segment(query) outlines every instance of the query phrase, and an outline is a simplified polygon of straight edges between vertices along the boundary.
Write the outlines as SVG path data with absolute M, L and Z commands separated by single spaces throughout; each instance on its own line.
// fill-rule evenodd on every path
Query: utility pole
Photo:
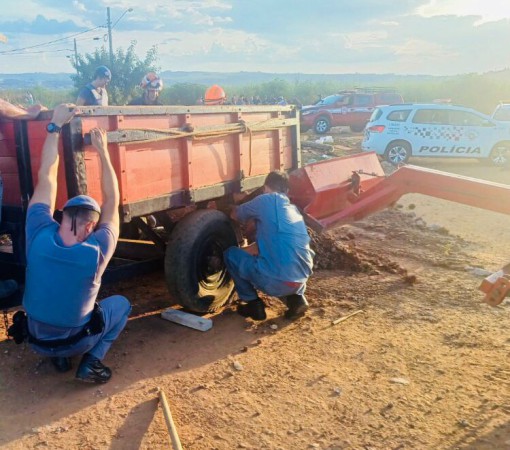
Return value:
M 77 73 L 79 76 L 78 63 L 78 58 L 77 45 L 76 38 L 74 38 L 74 48 L 75 64 Z
M 107 23 L 108 31 L 109 49 L 110 69 L 111 70 L 112 70 L 113 64 L 113 52 L 112 31 L 112 25 L 110 13 L 110 7 L 107 7 Z

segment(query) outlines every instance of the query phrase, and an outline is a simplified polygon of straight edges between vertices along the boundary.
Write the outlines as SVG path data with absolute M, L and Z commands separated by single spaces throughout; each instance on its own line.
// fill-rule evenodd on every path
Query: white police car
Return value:
M 362 151 L 374 151 L 394 165 L 407 162 L 411 156 L 428 157 L 483 158 L 488 158 L 496 165 L 504 166 L 510 158 L 510 124 L 496 121 L 490 117 L 471 109 L 458 106 L 435 104 L 400 104 L 379 107 L 374 111 L 366 127 L 362 147 Z

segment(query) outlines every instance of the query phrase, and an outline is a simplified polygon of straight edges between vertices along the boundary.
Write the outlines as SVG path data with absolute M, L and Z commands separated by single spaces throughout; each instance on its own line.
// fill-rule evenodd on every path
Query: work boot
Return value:
M 69 371 L 72 367 L 71 363 L 71 359 L 67 357 L 51 357 L 50 359 L 52 363 L 56 370 L 60 373 L 64 373 Z
M 84 382 L 91 383 L 104 383 L 108 382 L 111 377 L 112 373 L 110 369 L 101 363 L 99 359 L 90 354 L 86 353 L 82 358 L 82 359 L 76 373 L 76 379 Z
M 304 295 L 292 294 L 294 295 L 287 296 L 286 299 L 288 309 L 285 314 L 286 319 L 294 320 L 304 315 L 308 309 L 309 305 Z
M 253 319 L 258 321 L 266 319 L 265 305 L 261 299 L 257 297 L 257 299 L 241 303 L 237 309 L 238 313 L 244 317 L 249 317 Z

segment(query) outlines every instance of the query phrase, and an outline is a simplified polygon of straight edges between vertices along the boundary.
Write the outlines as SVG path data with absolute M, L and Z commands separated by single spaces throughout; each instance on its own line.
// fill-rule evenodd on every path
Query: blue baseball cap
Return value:
M 64 212 L 68 208 L 75 207 L 94 211 L 101 215 L 101 209 L 99 205 L 96 200 L 89 196 L 85 195 L 79 195 L 72 198 L 67 201 L 63 208 Z
M 107 78 L 110 82 L 111 80 L 111 71 L 105 66 L 99 66 L 98 68 L 97 66 L 94 76 L 94 78 Z

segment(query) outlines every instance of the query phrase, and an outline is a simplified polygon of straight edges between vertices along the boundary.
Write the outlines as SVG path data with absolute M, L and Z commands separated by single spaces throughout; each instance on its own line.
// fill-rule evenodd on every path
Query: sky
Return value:
M 79 0 L 23 0 L 21 8 L 19 0 L 2 0 L 2 13 L 0 17 L 0 73 L 49 72 L 73 72 L 70 60 L 74 54 L 74 38 L 78 53 L 84 54 L 104 45 L 108 49 L 107 8 L 110 8 L 113 46 L 127 48 L 132 41 L 136 41 L 136 52 L 142 59 L 152 46 L 157 46 L 160 69 L 175 71 L 303 73 L 317 74 L 372 73 L 450 75 L 469 73 L 481 73 L 510 67 L 510 0 L 397 0 L 386 2 L 379 0 Z

